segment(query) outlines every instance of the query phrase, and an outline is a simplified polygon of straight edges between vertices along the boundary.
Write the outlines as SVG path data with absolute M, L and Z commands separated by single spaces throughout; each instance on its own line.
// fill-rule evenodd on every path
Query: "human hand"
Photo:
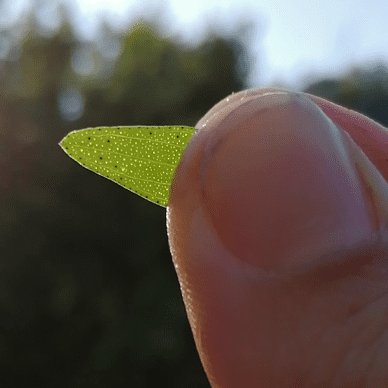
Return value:
M 265 88 L 233 94 L 212 108 L 196 126 L 198 130 L 187 145 L 173 179 L 167 214 L 169 243 L 190 324 L 201 360 L 212 387 L 228 388 L 247 387 L 388 387 L 388 247 L 387 243 L 388 197 L 388 130 L 362 115 L 308 94 Z

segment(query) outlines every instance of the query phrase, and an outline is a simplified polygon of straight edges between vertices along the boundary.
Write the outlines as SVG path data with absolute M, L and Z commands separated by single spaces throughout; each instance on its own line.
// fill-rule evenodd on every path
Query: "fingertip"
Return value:
M 235 256 L 244 262 L 268 270 L 278 270 L 303 264 L 327 250 L 353 244 L 371 232 L 365 210 L 362 205 L 361 192 L 353 189 L 357 186 L 357 176 L 347 150 L 347 141 L 341 132 L 313 103 L 295 93 L 276 97 L 278 103 L 267 109 L 258 109 L 248 114 L 247 106 L 238 107 L 242 113 L 236 110 L 222 121 L 217 122 L 217 128 L 206 141 L 212 146 L 203 146 L 208 153 L 203 163 L 201 190 L 203 203 L 220 240 Z M 354 228 L 355 224 L 363 227 Z
M 224 101 L 201 121 L 198 130 L 189 143 L 175 172 L 167 212 L 167 224 L 170 248 L 190 323 L 201 359 L 212 386 L 225 387 L 271 385 L 279 376 L 278 356 L 273 350 L 279 334 L 273 323 L 273 312 L 278 306 L 279 299 L 274 290 L 284 280 L 275 271 L 281 268 L 290 268 L 304 260 L 316 259 L 320 263 L 325 252 L 338 248 L 339 243 L 346 253 L 346 247 L 367 240 L 378 222 L 373 221 L 373 209 L 368 213 L 355 164 L 354 154 L 360 156 L 357 150 L 350 147 L 355 153 L 350 156 L 348 138 L 317 106 L 294 93 L 264 93 L 260 91 L 243 93 L 243 102 L 235 95 L 233 106 Z M 357 160 L 369 184 L 376 186 L 379 181 L 370 165 L 361 159 Z M 281 309 L 289 307 L 288 298 Z M 288 364 L 292 370 L 294 358 Z

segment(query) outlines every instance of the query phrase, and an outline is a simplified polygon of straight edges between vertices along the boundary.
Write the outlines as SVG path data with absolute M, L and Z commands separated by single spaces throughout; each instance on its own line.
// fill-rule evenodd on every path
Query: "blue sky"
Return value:
M 278 82 L 283 82 L 297 89 L 302 87 L 301 80 L 307 76 L 334 76 L 343 74 L 351 65 L 369 66 L 378 60 L 388 64 L 388 0 L 295 0 L 291 2 L 287 0 L 198 0 L 194 1 L 182 0 L 108 0 L 61 0 L 69 5 L 79 34 L 85 38 L 93 38 L 97 30 L 99 20 L 103 17 L 115 28 L 119 30 L 128 29 L 133 21 L 147 15 L 153 16 L 166 24 L 165 36 L 180 36 L 183 40 L 194 44 L 201 39 L 208 24 L 221 31 L 231 35 L 236 34 L 239 21 L 250 21 L 255 25 L 246 41 L 252 56 L 250 65 L 251 75 L 250 81 L 252 86 L 266 86 Z M 32 0 L 11 0 L 7 20 L 15 20 L 22 11 L 30 6 Z M 50 0 L 42 12 L 42 20 L 47 24 L 55 25 L 55 18 L 47 16 L 60 0 Z

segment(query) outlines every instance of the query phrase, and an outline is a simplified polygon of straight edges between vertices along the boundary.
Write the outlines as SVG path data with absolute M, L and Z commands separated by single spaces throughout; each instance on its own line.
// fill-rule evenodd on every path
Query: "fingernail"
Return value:
M 350 156 L 348 140 L 340 129 L 312 102 L 301 94 L 286 93 L 259 97 L 237 106 L 210 123 L 212 127 L 203 149 L 201 172 L 201 189 L 203 205 L 221 241 L 235 256 L 244 262 L 269 270 L 277 270 L 294 267 L 307 263 L 318 256 L 337 249 L 342 249 L 371 240 L 374 231 L 365 208 L 363 195 L 354 162 Z

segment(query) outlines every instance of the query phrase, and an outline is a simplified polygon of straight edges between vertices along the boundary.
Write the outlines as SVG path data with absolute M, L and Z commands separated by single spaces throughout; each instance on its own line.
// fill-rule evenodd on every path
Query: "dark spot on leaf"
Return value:
M 110 140 L 107 140 L 107 142 L 110 142 Z
M 90 137 L 87 138 L 90 140 Z
M 102 157 L 100 157 L 100 160 L 102 160 Z

